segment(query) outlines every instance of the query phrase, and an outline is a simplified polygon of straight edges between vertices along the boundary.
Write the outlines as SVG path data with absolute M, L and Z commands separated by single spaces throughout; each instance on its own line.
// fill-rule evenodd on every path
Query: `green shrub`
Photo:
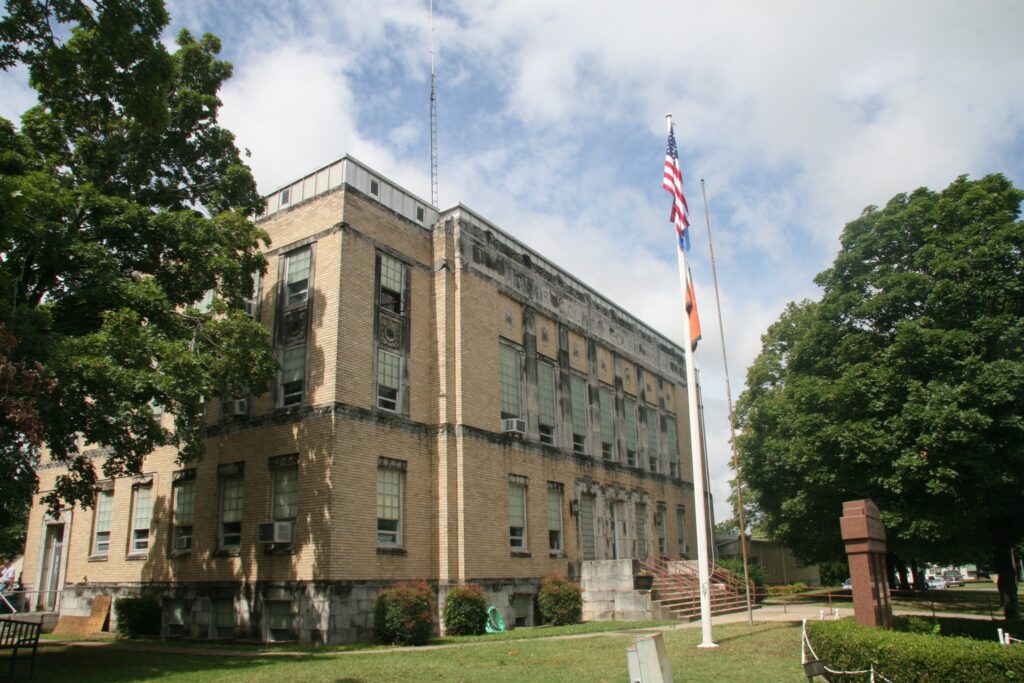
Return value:
M 376 596 L 373 606 L 373 632 L 376 640 L 383 643 L 406 645 L 422 645 L 428 641 L 432 626 L 432 610 L 433 590 L 425 583 L 421 582 L 414 584 L 404 584 L 383 590 Z
M 719 558 L 716 563 L 717 568 L 725 569 L 733 574 L 742 584 L 744 573 L 743 566 L 743 562 L 741 558 Z M 763 568 L 760 563 L 752 561 L 748 566 L 748 574 L 751 581 L 757 586 L 762 586 L 765 584 Z
M 1018 639 L 1024 639 L 1024 620 L 985 620 L 949 617 L 930 618 L 917 616 L 896 616 L 894 620 L 894 629 L 898 631 L 924 633 L 933 633 L 938 635 L 970 638 L 974 640 L 996 642 L 998 628 Z
M 959 637 L 949 637 L 925 633 L 899 632 L 863 627 L 848 619 L 834 621 L 808 622 L 807 627 L 810 641 L 818 657 L 832 670 L 863 670 L 873 663 L 875 671 L 888 679 L 902 683 L 991 683 L 1024 679 L 1024 649 L 999 645 L 993 637 L 992 642 L 981 642 Z M 914 622 L 913 629 L 922 628 L 921 624 Z
M 553 625 L 562 625 L 579 623 L 582 613 L 582 591 L 579 585 L 573 582 L 567 581 L 558 576 L 549 576 L 542 580 L 537 599 L 539 611 L 544 622 Z
M 475 585 L 460 585 L 449 590 L 446 599 L 443 617 L 446 631 L 448 635 L 475 635 L 484 633 L 487 616 L 487 601 L 481 588 Z
M 114 608 L 117 624 L 117 631 L 124 636 L 131 637 L 160 635 L 161 629 L 161 608 L 157 600 L 149 597 L 138 597 L 136 598 L 120 598 L 115 601 Z

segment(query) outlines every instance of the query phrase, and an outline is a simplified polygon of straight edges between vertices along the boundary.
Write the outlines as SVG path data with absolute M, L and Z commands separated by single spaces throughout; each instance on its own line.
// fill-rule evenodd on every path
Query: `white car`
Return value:
M 944 579 L 937 577 L 926 579 L 926 583 L 929 589 L 938 590 L 942 590 L 947 588 L 947 583 Z

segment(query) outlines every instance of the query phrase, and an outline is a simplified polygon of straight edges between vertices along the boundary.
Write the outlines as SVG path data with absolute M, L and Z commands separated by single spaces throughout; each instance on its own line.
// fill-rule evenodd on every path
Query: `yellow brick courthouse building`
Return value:
M 38 503 L 31 511 L 23 578 L 26 588 L 39 592 L 38 604 L 69 614 L 87 614 L 92 596 L 153 594 L 161 599 L 166 635 L 342 643 L 368 636 L 372 598 L 384 586 L 421 579 L 436 587 L 442 604 L 447 587 L 464 582 L 479 584 L 511 624 L 533 624 L 533 599 L 541 577 L 552 574 L 577 577 L 582 560 L 689 555 L 695 537 L 683 349 L 461 204 L 442 212 L 348 156 L 270 195 L 259 223 L 272 237 L 268 270 L 247 310 L 270 329 L 281 370 L 269 394 L 211 399 L 204 459 L 183 469 L 169 447 L 148 456 L 142 476 L 100 482 L 93 509 L 70 509 L 54 519 Z M 39 472 L 42 494 L 61 470 L 44 457 Z M 100 466 L 104 452 L 86 448 Z

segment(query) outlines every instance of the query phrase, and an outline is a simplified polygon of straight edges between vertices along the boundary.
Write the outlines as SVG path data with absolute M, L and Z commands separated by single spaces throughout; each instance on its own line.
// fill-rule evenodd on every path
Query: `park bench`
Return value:
M 29 678 L 34 678 L 36 654 L 41 631 L 41 623 L 17 620 L 12 618 L 0 620 L 0 651 L 10 650 L 10 665 L 7 679 L 14 682 L 15 668 L 20 656 L 24 659 L 26 650 L 31 650 L 30 659 L 30 673 Z

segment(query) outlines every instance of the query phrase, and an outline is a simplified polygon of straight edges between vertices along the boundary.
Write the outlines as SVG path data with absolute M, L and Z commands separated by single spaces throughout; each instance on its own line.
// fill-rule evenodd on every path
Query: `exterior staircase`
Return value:
M 687 560 L 669 560 L 652 557 L 638 562 L 641 571 L 653 576 L 651 591 L 651 605 L 654 618 L 689 621 L 700 618 L 700 599 L 698 566 L 696 562 Z M 726 570 L 715 567 L 710 578 L 710 596 L 711 614 L 718 615 L 746 610 L 746 597 L 743 579 Z M 757 604 L 752 604 L 751 608 L 757 608 Z

